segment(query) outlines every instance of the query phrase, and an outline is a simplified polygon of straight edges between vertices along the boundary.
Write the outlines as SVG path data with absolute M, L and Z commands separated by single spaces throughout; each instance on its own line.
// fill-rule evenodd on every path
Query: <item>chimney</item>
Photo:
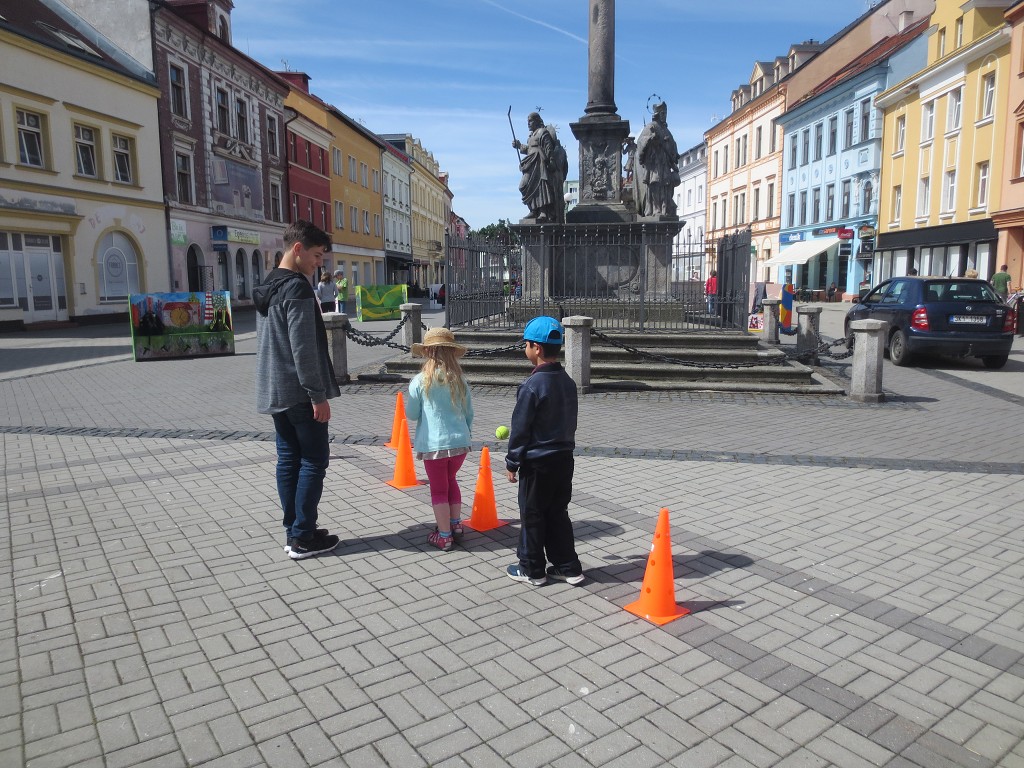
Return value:
M 898 31 L 903 32 L 912 23 L 914 14 L 913 11 L 906 10 L 899 14 Z
M 309 94 L 309 83 L 310 77 L 305 72 L 289 71 L 280 71 L 275 73 L 290 83 L 292 86 L 305 93 Z

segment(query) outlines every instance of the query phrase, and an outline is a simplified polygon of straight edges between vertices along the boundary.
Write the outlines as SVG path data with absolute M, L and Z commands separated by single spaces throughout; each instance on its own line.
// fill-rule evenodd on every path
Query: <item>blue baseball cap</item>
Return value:
M 525 327 L 523 335 L 524 340 L 545 344 L 562 345 L 564 340 L 564 330 L 562 325 L 552 317 L 546 316 L 539 316 L 530 321 Z

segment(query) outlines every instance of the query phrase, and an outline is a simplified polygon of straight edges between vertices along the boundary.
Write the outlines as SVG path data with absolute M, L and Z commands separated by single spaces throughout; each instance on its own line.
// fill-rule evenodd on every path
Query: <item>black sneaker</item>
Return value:
M 534 586 L 540 586 L 547 583 L 547 578 L 544 576 L 534 578 L 527 575 L 519 564 L 511 564 L 506 569 L 507 576 L 515 581 L 527 583 Z
M 328 535 L 328 530 L 321 528 L 317 528 L 315 532 L 314 536 L 318 537 L 322 537 Z M 287 555 L 290 551 L 291 547 L 291 538 L 286 534 L 286 543 L 284 547 L 284 551 Z
M 548 577 L 561 581 L 566 582 L 571 585 L 577 585 L 582 583 L 585 578 L 582 573 L 576 574 L 569 574 L 557 567 L 552 565 L 547 568 L 546 572 Z
M 303 559 L 316 556 L 330 551 L 337 547 L 340 542 L 339 536 L 325 533 L 322 535 L 318 535 L 305 539 L 291 538 L 288 544 L 289 548 L 288 554 L 291 559 Z

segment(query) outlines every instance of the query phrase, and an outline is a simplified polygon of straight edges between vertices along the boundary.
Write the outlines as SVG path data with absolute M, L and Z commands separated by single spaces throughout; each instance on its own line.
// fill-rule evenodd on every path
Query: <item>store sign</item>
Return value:
M 227 241 L 255 245 L 259 245 L 261 241 L 259 232 L 229 227 L 227 230 Z
M 780 234 L 780 243 L 784 245 L 796 242 L 804 241 L 804 233 L 800 232 L 796 232 L 794 233 L 784 233 Z
M 169 232 L 172 245 L 180 246 L 184 246 L 188 244 L 187 226 L 185 221 L 182 220 L 170 219 L 169 224 Z
M 862 225 L 857 229 L 858 238 L 862 240 L 875 238 L 876 229 L 869 225 Z
M 837 230 L 836 235 L 840 240 L 852 240 L 854 236 L 854 230 L 847 228 L 842 228 Z
M 839 244 L 838 256 L 850 256 L 852 252 L 852 242 L 843 242 Z

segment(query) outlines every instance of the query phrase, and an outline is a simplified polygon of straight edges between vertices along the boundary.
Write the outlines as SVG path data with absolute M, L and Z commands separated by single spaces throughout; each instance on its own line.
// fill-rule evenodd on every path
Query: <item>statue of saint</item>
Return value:
M 676 205 L 673 199 L 673 191 L 680 182 L 678 167 L 679 154 L 676 143 L 667 126 L 667 106 L 663 101 L 654 105 L 652 121 L 645 126 L 637 139 L 635 159 L 638 168 L 634 168 L 635 196 L 637 212 L 640 216 L 675 216 Z
M 517 140 L 513 140 L 513 147 L 523 155 L 520 161 L 522 177 L 519 187 L 523 202 L 529 209 L 529 217 L 543 223 L 565 223 L 565 206 L 563 186 L 568 170 L 567 154 L 559 141 L 554 127 L 543 123 L 539 114 L 534 112 L 528 116 L 529 138 L 525 146 Z

